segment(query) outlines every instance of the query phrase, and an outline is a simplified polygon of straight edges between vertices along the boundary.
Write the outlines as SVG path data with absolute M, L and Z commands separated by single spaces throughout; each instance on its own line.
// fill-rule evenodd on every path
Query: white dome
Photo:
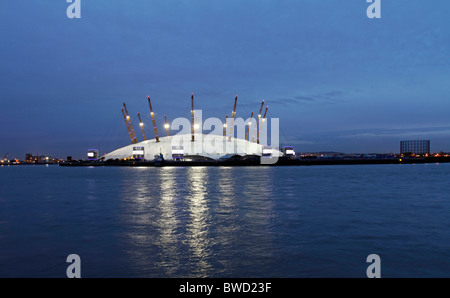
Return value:
M 226 155 L 254 155 L 261 156 L 263 151 L 264 145 L 259 144 L 242 139 L 239 139 L 227 136 L 209 135 L 198 133 L 194 135 L 194 142 L 191 141 L 191 134 L 177 135 L 164 137 L 160 137 L 158 142 L 154 139 L 140 142 L 123 147 L 105 155 L 102 159 L 106 160 L 117 159 L 123 159 L 132 157 L 140 148 L 135 147 L 143 147 L 143 152 L 145 160 L 153 160 L 156 155 L 163 154 L 164 159 L 169 160 L 173 159 L 172 154 L 181 150 L 185 156 L 199 156 L 211 158 L 217 160 Z

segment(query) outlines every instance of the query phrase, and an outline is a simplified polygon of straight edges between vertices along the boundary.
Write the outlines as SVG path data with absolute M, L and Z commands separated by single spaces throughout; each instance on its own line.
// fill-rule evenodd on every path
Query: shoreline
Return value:
M 174 161 L 170 160 L 159 163 L 155 163 L 154 161 L 112 161 L 102 162 L 82 161 L 64 162 L 59 164 L 59 166 L 70 167 L 93 167 L 104 166 L 149 167 L 165 167 L 169 166 L 174 167 L 211 166 L 219 167 L 238 166 L 309 166 L 332 165 L 348 165 L 393 164 L 416 164 L 439 163 L 446 163 L 450 162 L 450 157 L 426 157 L 424 158 L 405 158 L 383 159 L 326 159 L 322 160 L 318 159 L 311 160 L 301 159 L 286 159 L 280 158 L 275 164 L 261 164 L 259 159 L 242 160 L 208 161 Z

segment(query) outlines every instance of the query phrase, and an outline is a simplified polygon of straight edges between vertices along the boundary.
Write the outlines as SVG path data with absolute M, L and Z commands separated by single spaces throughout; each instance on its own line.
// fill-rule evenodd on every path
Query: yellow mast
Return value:
M 159 142 L 159 138 L 157 128 L 155 119 L 154 114 L 151 103 L 150 97 L 148 95 L 148 100 L 151 114 L 152 122 L 154 130 L 156 142 Z
M 252 133 L 252 136 L 251 141 L 254 142 L 255 140 L 255 134 L 256 136 L 259 128 L 259 120 L 260 120 L 263 107 L 265 101 L 263 100 L 258 114 L 258 118 L 256 120 L 257 122 L 254 129 Z
M 266 109 L 263 117 L 261 121 L 261 126 L 258 132 L 257 141 L 258 145 L 259 144 L 259 140 L 261 131 L 263 130 L 265 121 L 268 108 L 268 106 L 266 106 Z
M 139 123 L 139 124 L 141 128 L 144 140 L 145 141 L 147 140 L 144 129 L 144 124 L 141 119 L 140 114 L 141 113 L 138 113 Z
M 194 96 L 192 92 L 191 99 L 191 133 L 192 137 L 191 141 L 194 141 L 195 138 L 194 137 L 195 130 L 194 125 L 195 127 L 194 112 Z
M 223 127 L 223 136 L 226 136 L 227 125 L 228 115 L 226 115 L 226 119 L 224 124 Z
M 165 121 L 165 123 L 164 128 L 165 126 L 167 136 L 171 135 L 169 134 L 169 130 L 170 126 L 167 121 L 166 115 L 164 115 Z
M 235 99 L 234 106 L 231 119 L 229 130 L 229 139 L 230 141 L 233 134 L 234 127 L 234 123 L 236 112 L 237 100 L 238 96 L 236 95 Z
M 124 109 L 125 107 L 126 118 L 130 130 L 130 134 L 132 138 L 132 143 L 134 144 L 138 143 L 136 134 L 133 127 L 130 115 L 129 114 L 125 103 L 123 103 Z
M 245 140 L 249 140 L 249 134 L 252 123 L 253 113 L 252 111 L 251 115 L 250 120 L 247 127 Z
M 127 118 L 125 114 L 123 107 L 122 110 L 121 108 L 124 119 L 127 129 L 129 136 L 131 140 L 132 144 L 134 144 L 134 140 L 132 136 L 130 128 L 128 123 Z

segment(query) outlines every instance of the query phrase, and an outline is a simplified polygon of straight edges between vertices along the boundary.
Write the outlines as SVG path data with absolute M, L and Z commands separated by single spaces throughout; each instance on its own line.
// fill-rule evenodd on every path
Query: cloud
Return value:
M 308 104 L 332 104 L 343 103 L 347 100 L 343 98 L 347 93 L 343 91 L 335 90 L 324 92 L 318 93 L 314 93 L 297 95 L 290 97 L 282 97 L 269 100 L 274 103 L 281 103 L 285 105 Z
M 362 138 L 366 137 L 370 138 L 375 137 L 394 137 L 398 138 L 421 137 L 428 138 L 432 136 L 445 134 L 446 135 L 450 133 L 450 126 L 436 126 L 434 127 L 421 127 L 399 128 L 377 128 L 361 129 L 348 131 L 344 131 L 336 132 L 336 136 L 344 138 Z
M 295 96 L 293 101 L 304 101 L 311 102 L 316 101 L 316 98 L 309 96 Z

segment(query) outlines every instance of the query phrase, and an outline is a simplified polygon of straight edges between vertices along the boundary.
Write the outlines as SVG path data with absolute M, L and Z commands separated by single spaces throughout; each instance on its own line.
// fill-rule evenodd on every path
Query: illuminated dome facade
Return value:
M 132 159 L 153 160 L 158 156 L 162 155 L 165 160 L 188 160 L 194 158 L 203 158 L 217 160 L 222 158 L 236 155 L 245 156 L 251 155 L 255 156 L 272 155 L 272 151 L 269 147 L 242 139 L 226 136 L 210 135 L 195 133 L 193 142 L 191 134 L 160 137 L 158 142 L 154 139 L 144 141 L 126 146 L 104 155 L 101 159 L 105 161 L 119 159 Z

